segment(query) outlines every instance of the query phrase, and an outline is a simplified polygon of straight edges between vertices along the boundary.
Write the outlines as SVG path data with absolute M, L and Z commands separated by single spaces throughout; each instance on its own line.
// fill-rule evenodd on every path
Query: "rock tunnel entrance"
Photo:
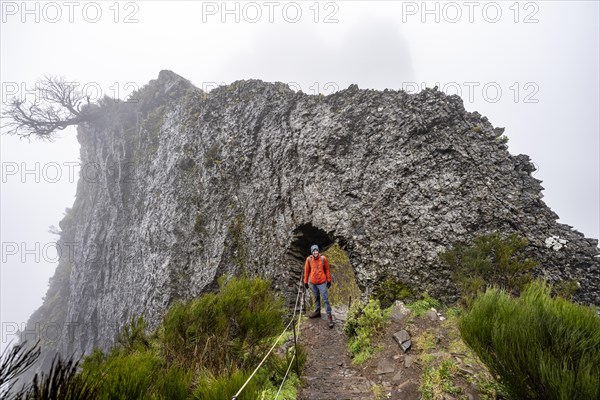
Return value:
M 333 286 L 330 291 L 330 298 L 332 305 L 337 304 L 348 304 L 350 299 L 356 299 L 360 296 L 361 292 L 357 285 L 353 267 L 350 262 L 348 255 L 340 245 L 336 242 L 335 238 L 323 230 L 309 223 L 301 225 L 294 230 L 292 239 L 286 253 L 284 264 L 289 274 L 286 279 L 288 285 L 291 302 L 295 301 L 296 290 L 301 281 L 305 260 L 310 253 L 310 246 L 314 244 L 318 245 L 320 250 L 327 258 L 331 267 Z
M 294 230 L 293 234 L 293 238 L 289 248 L 288 249 L 288 255 L 297 260 L 303 265 L 305 259 L 310 253 L 310 245 L 317 244 L 322 252 L 332 245 L 335 241 L 326 232 L 310 224 L 303 224 Z

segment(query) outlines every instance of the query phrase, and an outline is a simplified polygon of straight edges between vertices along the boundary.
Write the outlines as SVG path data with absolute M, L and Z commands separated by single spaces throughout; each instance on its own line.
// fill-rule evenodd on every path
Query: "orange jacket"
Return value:
M 319 254 L 319 257 L 316 259 L 311 255 L 307 257 L 304 268 L 304 283 L 308 283 L 309 278 L 310 276 L 310 283 L 315 284 L 322 284 L 326 282 L 331 282 L 330 267 L 328 262 L 325 256 Z

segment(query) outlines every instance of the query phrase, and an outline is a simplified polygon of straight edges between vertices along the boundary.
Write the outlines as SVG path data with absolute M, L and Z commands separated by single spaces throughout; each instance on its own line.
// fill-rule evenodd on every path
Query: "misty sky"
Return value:
M 494 126 L 505 127 L 511 154 L 527 153 L 539 169 L 533 176 L 544 181 L 544 201 L 560 216 L 560 220 L 592 238 L 600 237 L 599 48 L 599 5 L 598 1 L 506 2 L 429 2 L 426 10 L 420 2 L 272 2 L 227 2 L 228 14 L 220 2 L 176 2 L 152 1 L 116 2 L 29 3 L 1 1 L 0 70 L 3 102 L 11 95 L 24 96 L 43 75 L 60 75 L 87 88 L 93 96 L 104 94 L 125 99 L 132 90 L 157 77 L 160 70 L 170 69 L 206 89 L 240 79 L 256 78 L 271 82 L 280 81 L 306 93 L 330 93 L 356 83 L 360 88 L 416 90 L 437 85 L 448 93 L 462 95 L 466 109 L 486 115 Z M 74 128 L 63 131 L 53 143 L 28 141 L 1 135 L 2 184 L 1 189 L 1 240 L 2 244 L 1 293 L 2 349 L 11 338 L 14 324 L 22 325 L 40 304 L 56 264 L 52 244 L 58 237 L 48 232 L 50 225 L 57 226 L 65 209 L 73 205 L 78 171 L 79 147 Z

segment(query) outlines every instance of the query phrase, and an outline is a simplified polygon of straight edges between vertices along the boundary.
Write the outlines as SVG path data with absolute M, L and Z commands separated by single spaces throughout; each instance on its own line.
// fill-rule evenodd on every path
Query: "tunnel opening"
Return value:
M 334 243 L 333 238 L 320 228 L 315 227 L 311 224 L 303 224 L 294 230 L 292 240 L 288 252 L 292 257 L 304 263 L 305 258 L 310 254 L 310 247 L 314 244 L 318 245 L 321 252 L 325 251 L 328 248 Z
M 285 255 L 286 259 L 284 265 L 286 265 L 286 271 L 288 275 L 286 278 L 287 285 L 292 289 L 289 291 L 295 295 L 297 286 L 300 283 L 306 258 L 310 255 L 310 247 L 314 244 L 318 245 L 320 250 L 323 251 L 330 247 L 334 242 L 333 237 L 323 230 L 309 223 L 298 226 L 293 232 L 292 238 Z
M 289 275 L 286 278 L 289 294 L 288 298 L 291 304 L 295 299 L 298 286 L 301 282 L 305 261 L 310 254 L 310 247 L 314 244 L 318 245 L 321 253 L 327 257 L 330 265 L 333 285 L 330 291 L 330 299 L 332 306 L 349 305 L 350 301 L 360 297 L 361 292 L 357 284 L 353 267 L 343 245 L 343 240 L 308 223 L 298 226 L 293 232 L 292 239 L 286 253 L 285 265 L 287 266 L 286 271 Z M 307 296 L 307 307 L 312 307 L 312 296 Z

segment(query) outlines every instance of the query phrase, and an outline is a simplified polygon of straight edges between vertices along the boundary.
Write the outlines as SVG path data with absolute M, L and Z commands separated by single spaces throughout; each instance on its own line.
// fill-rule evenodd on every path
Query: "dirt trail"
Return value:
M 305 319 L 301 326 L 300 340 L 307 352 L 307 360 L 305 364 L 301 387 L 298 392 L 297 400 L 365 400 L 374 399 L 371 381 L 362 374 L 360 369 L 352 364 L 346 348 L 346 339 L 342 330 L 346 312 L 344 308 L 335 307 L 333 312 L 335 324 L 334 328 L 329 328 L 326 319 L 326 315 L 323 311 L 321 319 Z
M 427 391 L 437 393 L 445 399 L 478 400 L 482 398 L 479 387 L 489 385 L 491 376 L 485 375 L 484 369 L 460 339 L 456 318 L 451 319 L 432 309 L 423 314 L 415 315 L 401 303 L 394 306 L 385 330 L 377 341 L 378 351 L 359 367 L 353 364 L 348 352 L 343 327 L 347 312 L 347 306 L 333 307 L 335 326 L 329 330 L 324 311 L 321 319 L 303 319 L 299 341 L 303 344 L 307 355 L 297 400 L 345 400 L 362 399 L 375 400 L 375 397 L 391 400 L 413 400 L 422 398 L 421 385 L 425 369 L 436 372 L 443 361 L 452 362 L 454 372 L 442 382 L 439 375 L 429 374 Z M 402 350 L 394 336 L 403 332 L 409 336 L 411 343 L 406 353 Z M 496 398 L 488 389 L 487 398 Z

